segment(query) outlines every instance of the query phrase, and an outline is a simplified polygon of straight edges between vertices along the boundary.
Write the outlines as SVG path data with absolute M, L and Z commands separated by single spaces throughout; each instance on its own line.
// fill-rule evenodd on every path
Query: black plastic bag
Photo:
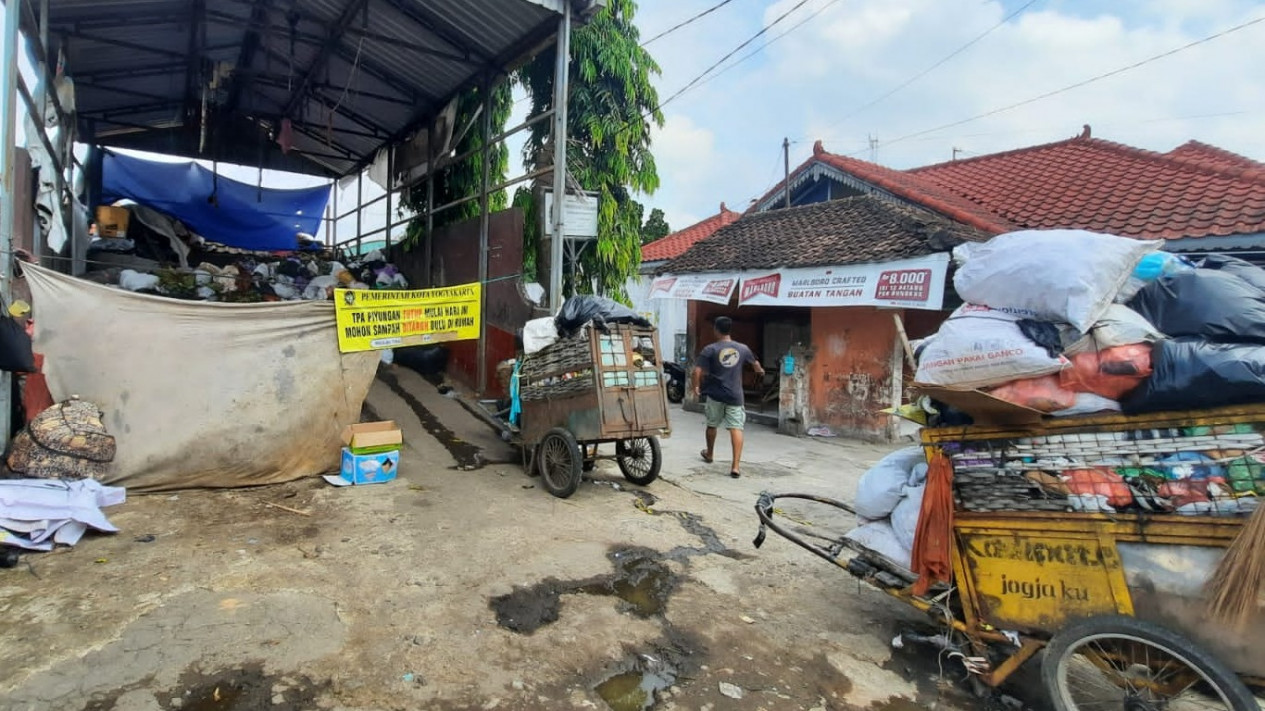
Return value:
M 1213 343 L 1198 339 L 1179 339 L 1157 341 L 1152 352 L 1153 374 L 1121 404 L 1128 414 L 1173 410 L 1185 410 L 1265 401 L 1265 346 L 1253 344 L 1235 344 Z
M 1063 351 L 1059 328 L 1052 323 L 1028 319 L 1024 319 L 1017 322 L 1020 331 L 1029 339 L 1046 350 L 1051 358 L 1057 358 Z
M 628 307 L 608 298 L 591 295 L 579 295 L 570 298 L 563 305 L 555 320 L 558 331 L 564 337 L 570 337 L 587 323 L 593 322 L 599 330 L 605 330 L 606 324 L 615 323 L 633 324 L 644 327 L 652 327 L 651 323 Z
M 1234 275 L 1246 281 L 1265 292 L 1265 270 L 1244 260 L 1225 255 L 1213 254 L 1204 258 L 1198 265 L 1199 269 L 1215 270 Z
M 1265 291 L 1229 270 L 1203 268 L 1158 278 L 1140 290 L 1129 305 L 1169 338 L 1198 337 L 1214 342 L 1265 344 Z
M 422 346 L 407 346 L 394 349 L 393 360 L 395 364 L 411 369 L 423 376 L 432 377 L 445 373 L 449 357 L 449 351 L 447 347 L 440 345 L 424 345 Z
M 0 317 L 0 370 L 17 373 L 33 373 L 37 371 L 34 361 L 32 342 L 24 327 L 14 319 L 7 316 Z

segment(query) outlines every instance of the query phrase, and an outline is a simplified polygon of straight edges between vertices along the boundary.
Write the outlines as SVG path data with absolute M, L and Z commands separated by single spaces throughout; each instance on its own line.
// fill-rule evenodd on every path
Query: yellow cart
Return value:
M 913 574 L 898 563 L 844 538 L 828 540 L 796 531 L 774 517 L 777 499 L 808 500 L 851 511 L 846 503 L 803 494 L 762 495 L 756 507 L 762 525 L 755 545 L 760 546 L 768 528 L 926 614 L 945 631 L 940 644 L 962 661 L 981 690 L 999 685 L 1042 650 L 1041 678 L 1056 710 L 1176 711 L 1183 709 L 1259 710 L 1251 687 L 1260 688 L 1265 677 L 1265 615 L 1258 615 L 1241 631 L 1209 622 L 1202 588 L 1265 488 L 1265 406 L 1252 405 L 1189 413 L 1049 419 L 1033 427 L 974 426 L 923 430 L 923 444 L 929 456 L 947 455 L 954 469 L 953 580 L 918 597 L 912 593 Z M 1120 511 L 1084 512 L 1084 498 L 1058 491 L 1040 474 L 1103 466 L 1124 474 L 1136 502 Z M 1240 497 L 1191 502 L 1174 512 L 1161 482 L 1174 474 L 1227 483 Z

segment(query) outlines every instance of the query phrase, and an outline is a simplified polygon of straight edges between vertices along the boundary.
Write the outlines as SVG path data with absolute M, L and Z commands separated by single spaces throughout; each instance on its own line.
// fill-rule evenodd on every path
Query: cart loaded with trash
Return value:
M 1170 710 L 1207 708 L 1258 711 L 1257 692 L 1265 682 L 1265 617 L 1260 611 L 1265 543 L 1265 410 L 1265 270 L 1219 255 L 1193 265 L 1163 254 L 1159 270 L 1148 267 L 1149 252 L 1122 260 L 1106 277 L 1098 264 L 1061 283 L 1026 284 L 1044 290 L 1045 303 L 1024 302 L 1015 289 L 980 286 L 976 277 L 1005 278 L 994 268 L 1001 254 L 1013 278 L 1024 260 L 1006 252 L 1004 236 L 957 252 L 957 291 L 972 304 L 957 311 L 920 351 L 916 389 L 923 395 L 901 413 L 922 422 L 921 445 L 891 453 L 863 476 L 851 503 L 805 494 L 763 494 L 756 505 L 762 544 L 769 529 L 928 615 L 940 634 L 918 637 L 960 661 L 981 693 L 998 686 L 1039 653 L 1042 684 L 1056 709 Z M 859 525 L 840 537 L 825 536 L 779 514 L 812 501 L 856 516 Z M 1059 261 L 1041 248 L 1053 233 L 1015 233 L 1044 271 L 1033 280 L 1049 279 Z M 973 348 L 950 354 L 971 330 L 960 321 L 966 313 L 993 314 Z M 1133 249 L 1109 236 L 1075 233 L 1085 247 Z M 926 384 L 929 371 L 955 369 L 969 377 Z M 1059 363 L 1052 371 L 1030 368 L 1040 358 Z
M 608 299 L 581 295 L 567 302 L 558 316 L 530 321 L 524 329 L 522 355 L 511 365 L 510 384 L 511 402 L 501 421 L 506 437 L 521 448 L 526 472 L 540 475 L 543 488 L 562 499 L 571 496 L 598 460 L 613 459 L 627 482 L 646 487 L 658 477 L 663 462 L 658 438 L 670 434 L 663 370 L 654 327 L 632 311 Z M 605 445 L 614 449 L 604 454 L 600 449 Z

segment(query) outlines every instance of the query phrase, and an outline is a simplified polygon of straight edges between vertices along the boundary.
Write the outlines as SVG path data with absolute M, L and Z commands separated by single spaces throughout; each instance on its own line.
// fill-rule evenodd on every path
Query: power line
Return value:
M 722 69 L 699 83 L 698 87 L 703 86 L 763 51 L 767 47 L 799 28 L 838 2 L 840 0 L 830 0 L 828 2 L 797 23 Z
M 1040 101 L 1143 66 L 1150 63 L 1172 56 L 1186 50 L 1206 43 L 1265 21 L 1265 15 L 1143 60 L 1031 98 L 964 119 L 956 121 L 933 128 L 911 133 L 892 140 L 885 145 L 890 145 L 961 125 L 992 116 Z
M 722 0 L 722 1 L 662 32 L 652 37 L 641 44 L 643 48 L 659 39 L 687 26 L 707 15 L 717 11 L 734 0 Z
M 837 126 L 892 96 L 951 60 L 979 42 L 992 33 L 1013 19 L 1041 0 L 1031 0 L 1005 17 L 999 22 L 942 58 L 930 66 L 906 80 L 889 91 L 854 110 L 836 122 L 831 126 Z
M 642 118 L 642 121 L 648 116 L 662 110 L 666 105 L 696 86 L 705 77 L 715 69 L 777 25 L 790 15 L 810 1 L 811 0 L 801 0 L 788 10 L 715 62 L 700 74 Z

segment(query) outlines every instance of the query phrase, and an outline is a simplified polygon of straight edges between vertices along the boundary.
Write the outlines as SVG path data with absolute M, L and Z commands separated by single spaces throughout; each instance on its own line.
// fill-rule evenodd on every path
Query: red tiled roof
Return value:
M 1238 169 L 1248 171 L 1256 171 L 1265 173 L 1265 164 L 1230 151 L 1195 140 L 1191 140 L 1163 155 L 1205 165 L 1209 167 L 1225 170 L 1230 169 Z
M 1054 143 L 919 168 L 904 172 L 958 195 L 1023 229 L 1078 228 L 1127 236 L 1171 239 L 1265 232 L 1265 170 L 1240 164 L 1229 166 L 1228 152 L 1218 151 L 1214 160 L 1209 152 L 1186 149 L 1187 157 L 1161 154 L 1089 137 L 1088 131 L 1079 137 Z
M 709 237 L 719 229 L 738 220 L 742 215 L 729 209 L 721 202 L 719 213 L 683 229 L 642 246 L 641 251 L 642 262 L 651 262 L 672 259 L 682 254 L 696 243 Z
M 1087 126 L 1085 134 L 1068 140 L 902 171 L 827 152 L 817 141 L 813 156 L 793 172 L 793 176 L 817 162 L 831 166 L 894 196 L 929 209 L 963 224 L 994 233 L 1020 229 L 1079 228 L 1128 236 L 1167 239 L 1265 233 L 1265 164 L 1193 140 L 1164 155 L 1090 137 Z M 781 189 L 781 182 L 756 203 L 761 204 Z
M 745 215 L 734 223 L 719 230 L 661 268 L 664 272 L 681 273 L 787 267 L 802 267 L 888 261 L 946 251 L 965 241 L 984 241 L 990 234 L 941 216 L 931 211 L 868 195 L 860 196 Z

